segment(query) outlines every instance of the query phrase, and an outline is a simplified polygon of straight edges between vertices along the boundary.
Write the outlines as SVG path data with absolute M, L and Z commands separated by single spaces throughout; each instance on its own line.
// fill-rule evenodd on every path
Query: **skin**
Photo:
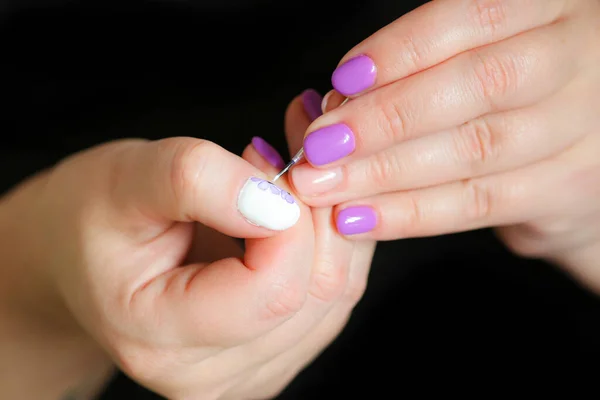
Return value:
M 25 399 L 91 398 L 105 383 L 117 367 L 148 388 L 170 399 L 257 399 L 273 397 L 338 335 L 364 292 L 375 242 L 354 243 L 338 235 L 332 223 L 331 208 L 313 210 L 302 204 L 302 216 L 294 227 L 277 233 L 249 224 L 236 213 L 236 194 L 249 176 L 272 177 L 276 171 L 249 145 L 241 159 L 214 144 L 192 138 L 173 138 L 155 142 L 128 140 L 108 143 L 75 155 L 18 187 L 3 198 L 0 207 L 3 263 L 0 276 L 0 364 L 0 386 L 7 397 Z M 291 147 L 298 147 L 309 122 L 298 98 L 287 111 L 287 134 Z M 231 236 L 245 239 L 245 252 Z
M 434 0 L 391 23 L 353 48 L 339 64 L 359 55 L 368 55 L 378 67 L 375 84 L 340 106 L 344 96 L 330 91 L 324 103 L 326 113 L 311 124 L 305 135 L 331 124 L 344 123 L 353 130 L 357 146 L 351 155 L 324 166 L 305 164 L 290 176 L 303 201 L 312 206 L 334 206 L 334 214 L 356 205 L 373 207 L 379 219 L 372 231 L 349 237 L 354 240 L 388 240 L 439 235 L 494 226 L 505 244 L 519 255 L 545 259 L 564 267 L 592 289 L 600 292 L 600 110 L 597 99 L 600 88 L 600 1 L 593 0 Z M 342 177 L 337 187 L 321 193 L 311 193 L 299 178 L 302 168 L 316 175 L 335 172 Z

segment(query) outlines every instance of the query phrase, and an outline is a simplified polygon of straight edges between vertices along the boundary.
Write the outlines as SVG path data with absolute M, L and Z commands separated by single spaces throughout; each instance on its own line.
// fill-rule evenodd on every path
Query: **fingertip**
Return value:
M 243 158 L 262 171 L 269 174 L 282 169 L 285 165 L 285 162 L 277 150 L 265 140 L 260 137 L 256 136 L 252 138 L 251 143 L 247 146 L 242 154 L 242 158 Z
M 249 223 L 263 227 L 275 232 L 284 231 L 294 226 L 301 217 L 301 208 L 294 196 L 287 189 L 286 180 L 282 179 L 275 184 L 268 178 L 276 175 L 280 169 L 276 168 L 261 155 L 252 142 L 243 151 L 242 158 L 255 167 L 262 171 L 267 177 L 252 177 L 247 180 L 240 192 L 237 205 L 240 212 Z
M 304 113 L 303 109 L 303 105 L 302 94 L 299 94 L 292 99 L 288 105 L 285 112 L 286 129 L 287 129 L 289 120 L 298 121 L 298 115 L 302 115 L 308 120 Z
M 318 117 L 322 115 L 321 105 L 322 105 L 323 98 L 316 90 L 312 89 L 306 89 L 301 96 L 302 101 L 304 110 L 308 118 L 311 122 L 318 118 Z
M 307 113 L 304 108 L 303 95 L 301 94 L 293 99 L 288 106 L 285 117 L 285 133 L 290 155 L 294 155 L 302 146 L 305 133 L 311 122 Z

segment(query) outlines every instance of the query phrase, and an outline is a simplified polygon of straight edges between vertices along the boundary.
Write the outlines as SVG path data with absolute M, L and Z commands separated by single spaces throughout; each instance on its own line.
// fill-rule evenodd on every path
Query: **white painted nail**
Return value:
M 240 212 L 250 223 L 273 230 L 282 231 L 292 227 L 298 220 L 300 216 L 300 207 L 289 193 L 270 182 L 256 177 L 252 177 L 246 182 L 239 195 L 237 205 Z

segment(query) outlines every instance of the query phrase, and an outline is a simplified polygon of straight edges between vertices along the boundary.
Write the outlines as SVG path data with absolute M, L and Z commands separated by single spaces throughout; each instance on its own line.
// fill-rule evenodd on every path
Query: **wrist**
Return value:
M 6 398 L 35 399 L 55 398 L 60 399 L 68 395 L 74 399 L 89 398 L 102 387 L 112 373 L 113 367 L 109 359 L 95 341 L 76 324 L 62 303 L 46 269 L 52 262 L 44 250 L 41 214 L 36 202 L 40 199 L 44 184 L 44 176 L 38 176 L 24 183 L 0 200 L 0 252 L 2 259 L 0 266 L 0 370 L 5 371 L 0 376 L 0 386 Z
M 56 308 L 58 297 L 53 295 L 51 282 L 43 271 L 43 265 L 48 265 L 48 256 L 42 256 L 43 248 L 39 243 L 40 227 L 43 223 L 38 217 L 39 212 L 35 201 L 40 198 L 45 178 L 44 175 L 38 175 L 24 182 L 0 199 L 0 254 L 2 254 L 2 266 L 0 270 L 0 303 L 9 304 L 13 315 L 28 316 L 35 318 L 41 317 L 46 309 Z

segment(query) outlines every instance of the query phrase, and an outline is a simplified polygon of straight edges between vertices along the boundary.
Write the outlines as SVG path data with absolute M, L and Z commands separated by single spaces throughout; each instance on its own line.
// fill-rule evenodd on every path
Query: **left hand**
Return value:
M 434 0 L 393 22 L 355 47 L 343 58 L 331 81 L 336 91 L 327 102 L 327 113 L 311 125 L 303 142 L 308 163 L 295 167 L 291 173 L 293 183 L 302 200 L 312 206 L 335 206 L 339 230 L 354 237 L 382 240 L 437 235 L 486 227 L 503 227 L 501 233 L 507 244 L 519 254 L 554 259 L 600 244 L 600 105 L 600 0 Z M 346 104 L 331 110 L 344 95 L 352 99 Z M 593 273 L 600 288 L 600 267 Z

